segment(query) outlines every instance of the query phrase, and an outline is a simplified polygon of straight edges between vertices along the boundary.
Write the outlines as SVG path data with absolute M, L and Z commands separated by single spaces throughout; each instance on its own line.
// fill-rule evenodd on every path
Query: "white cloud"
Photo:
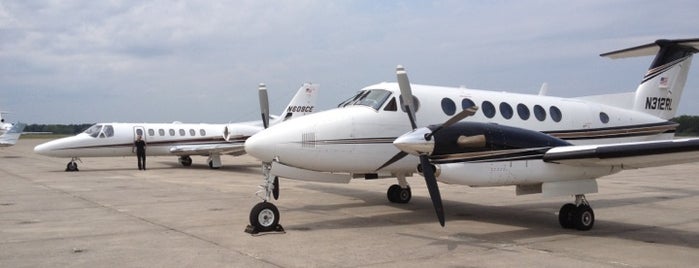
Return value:
M 569 96 L 633 89 L 650 60 L 611 61 L 597 57 L 601 52 L 650 42 L 658 38 L 695 38 L 699 7 L 690 1 L 586 1 L 572 2 L 544 1 L 242 1 L 18 1 L 0 3 L 0 87 L 8 90 L 0 104 L 23 121 L 45 123 L 112 121 L 158 121 L 221 122 L 258 117 L 254 88 L 260 81 L 269 84 L 273 107 L 283 106 L 302 82 L 310 80 L 321 84 L 321 107 L 331 107 L 354 91 L 368 84 L 394 79 L 393 69 L 398 63 L 407 66 L 413 82 L 465 86 L 534 93 L 543 81 L 549 82 L 553 94 Z M 699 115 L 699 108 L 684 109 L 684 102 L 699 96 L 697 75 L 692 75 L 680 110 Z

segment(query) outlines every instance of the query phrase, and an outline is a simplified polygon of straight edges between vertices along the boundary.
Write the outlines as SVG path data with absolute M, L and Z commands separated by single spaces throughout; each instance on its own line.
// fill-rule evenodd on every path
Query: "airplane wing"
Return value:
M 2 135 L 0 137 L 0 147 L 6 147 L 14 145 L 18 141 L 20 136 L 21 136 L 22 132 L 26 126 L 26 124 L 17 122 L 9 130 Z
M 244 142 L 237 142 L 233 143 L 206 144 L 200 145 L 182 145 L 174 146 L 170 148 L 170 152 L 174 155 L 182 156 L 193 155 L 208 155 L 213 153 L 220 154 L 227 154 L 236 156 L 245 154 L 244 147 Z
M 615 166 L 624 169 L 631 169 L 661 166 L 694 162 L 699 161 L 699 138 L 684 139 L 657 141 L 624 143 L 600 145 L 562 146 L 553 148 L 546 152 L 543 157 L 543 161 L 574 166 Z

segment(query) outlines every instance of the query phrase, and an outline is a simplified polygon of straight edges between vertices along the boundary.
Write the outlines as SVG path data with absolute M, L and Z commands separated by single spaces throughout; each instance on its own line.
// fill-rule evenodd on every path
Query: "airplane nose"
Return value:
M 420 128 L 400 136 L 394 140 L 393 144 L 400 150 L 413 155 L 418 155 L 426 153 L 431 154 L 434 148 L 434 136 L 429 140 L 425 140 L 425 135 L 431 132 L 431 130 L 427 128 Z
M 48 154 L 50 151 L 50 145 L 47 143 L 43 143 L 34 147 L 34 152 L 41 155 L 48 155 Z
M 246 153 L 264 162 L 271 162 L 273 157 L 273 151 L 274 145 L 270 143 L 274 140 L 269 137 L 269 136 L 266 130 L 264 130 L 252 136 L 246 140 L 244 145 Z

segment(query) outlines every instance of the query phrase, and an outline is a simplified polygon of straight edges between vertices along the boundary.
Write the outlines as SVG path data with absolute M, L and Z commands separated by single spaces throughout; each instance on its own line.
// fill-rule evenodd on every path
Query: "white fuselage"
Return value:
M 198 144 L 202 145 L 226 142 L 224 138 L 224 128 L 228 127 L 231 132 L 229 136 L 240 142 L 262 129 L 263 127 L 249 124 L 195 124 L 173 123 L 101 123 L 95 125 L 86 131 L 75 136 L 58 139 L 35 146 L 35 152 L 44 155 L 56 157 L 71 157 L 75 158 L 86 157 L 107 157 L 135 155 L 134 150 L 134 140 L 139 133 L 147 144 L 146 154 L 150 156 L 172 156 L 170 149 L 175 146 L 182 144 L 193 145 Z M 100 129 L 94 128 L 100 125 Z
M 246 141 L 246 152 L 266 163 L 276 159 L 283 164 L 304 169 L 322 172 L 344 172 L 356 174 L 374 174 L 392 176 L 414 172 L 419 161 L 416 157 L 410 155 L 379 170 L 380 167 L 400 151 L 392 143 L 397 137 L 410 131 L 411 127 L 406 113 L 401 111 L 399 103 L 397 110 L 390 106 L 398 102 L 400 91 L 396 83 L 382 83 L 363 88 L 361 92 L 369 90 L 385 90 L 389 96 L 377 100 L 378 104 L 372 101 L 347 105 L 334 109 L 306 116 L 292 122 L 279 124 L 257 134 Z M 416 120 L 418 127 L 442 123 L 458 112 L 475 104 L 479 108 L 476 114 L 464 121 L 488 122 L 540 131 L 566 140 L 576 145 L 668 139 L 673 137 L 675 124 L 647 114 L 580 99 L 508 93 L 460 88 L 450 88 L 412 84 L 413 94 L 418 101 Z M 437 178 L 445 182 L 481 186 L 539 183 L 556 178 L 577 179 L 595 178 L 613 171 L 608 168 L 598 170 L 594 169 L 548 168 L 532 172 L 534 165 L 556 165 L 536 160 L 481 163 L 476 170 L 464 170 L 475 166 L 459 164 L 443 164 L 442 176 Z

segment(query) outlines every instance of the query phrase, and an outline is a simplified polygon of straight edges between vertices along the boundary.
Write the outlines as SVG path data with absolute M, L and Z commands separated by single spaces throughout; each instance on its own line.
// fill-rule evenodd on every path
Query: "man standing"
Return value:
M 141 135 L 137 135 L 137 137 L 135 141 L 134 142 L 134 148 L 135 146 L 138 162 L 138 166 L 139 170 L 146 170 L 146 144 Z

